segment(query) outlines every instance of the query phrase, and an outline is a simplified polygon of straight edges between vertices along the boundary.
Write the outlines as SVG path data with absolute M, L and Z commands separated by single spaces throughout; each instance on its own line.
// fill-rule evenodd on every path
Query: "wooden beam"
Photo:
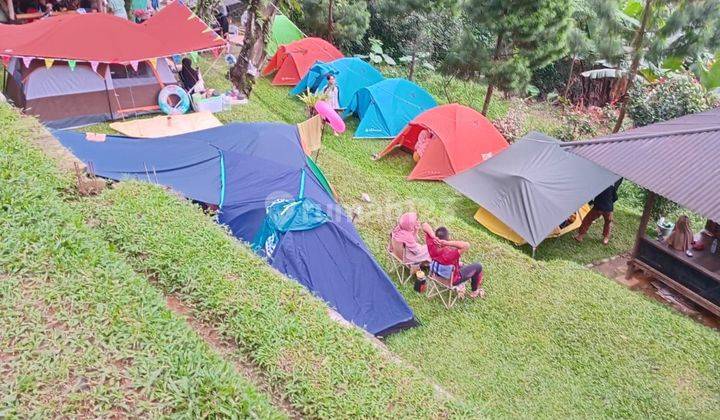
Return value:
M 720 307 L 698 294 L 656 269 L 641 261 L 636 261 L 636 263 L 641 270 L 660 281 L 685 297 L 717 316 L 720 316 Z
M 637 256 L 641 240 L 645 236 L 650 217 L 656 201 L 657 195 L 649 189 L 639 227 L 636 235 L 636 239 L 631 253 L 631 257 L 628 263 L 628 267 L 625 275 L 626 279 L 630 279 L 634 273 L 635 269 L 635 260 Z
M 634 247 L 633 246 L 632 256 L 636 258 L 640 240 L 645 236 L 649 221 L 649 220 L 657 198 L 657 195 L 653 192 L 648 190 L 648 195 L 645 204 L 639 227 L 636 235 L 636 239 Z

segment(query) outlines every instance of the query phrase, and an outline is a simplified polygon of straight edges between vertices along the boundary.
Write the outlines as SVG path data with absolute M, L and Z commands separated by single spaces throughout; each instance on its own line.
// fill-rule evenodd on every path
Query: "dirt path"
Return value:
M 634 273 L 630 278 L 626 278 L 628 266 L 627 264 L 630 258 L 630 254 L 623 254 L 603 260 L 595 264 L 588 265 L 588 267 L 613 280 L 627 287 L 632 290 L 640 292 L 652 299 L 669 306 L 689 317 L 706 326 L 720 330 L 720 319 L 682 296 L 652 277 L 649 277 L 640 272 Z
M 237 372 L 254 384 L 260 390 L 266 393 L 274 405 L 280 409 L 291 419 L 302 419 L 303 415 L 283 396 L 281 391 L 272 386 L 260 369 L 247 359 L 241 356 L 239 347 L 233 342 L 222 337 L 220 333 L 213 327 L 195 318 L 192 314 L 192 309 L 174 295 L 166 295 L 167 306 L 173 313 L 185 320 L 190 327 L 206 342 L 225 359 L 233 364 Z

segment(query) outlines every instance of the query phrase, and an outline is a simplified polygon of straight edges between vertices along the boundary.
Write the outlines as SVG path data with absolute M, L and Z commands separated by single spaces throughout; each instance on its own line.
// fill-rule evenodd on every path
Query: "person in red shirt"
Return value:
M 482 287 L 483 279 L 483 268 L 480 263 L 464 264 L 460 262 L 461 255 L 465 253 L 471 246 L 468 242 L 455 240 L 451 240 L 448 229 L 440 226 L 437 230 L 433 230 L 432 226 L 427 223 L 423 223 L 422 228 L 426 237 L 426 243 L 432 263 L 431 264 L 431 271 L 434 273 L 451 280 L 453 285 L 456 286 L 461 284 L 468 280 L 471 280 L 471 291 L 470 296 L 473 298 L 480 297 L 484 297 L 485 293 Z

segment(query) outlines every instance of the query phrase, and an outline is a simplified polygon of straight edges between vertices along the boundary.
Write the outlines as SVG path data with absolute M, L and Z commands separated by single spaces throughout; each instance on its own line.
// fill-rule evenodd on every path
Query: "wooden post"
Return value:
M 16 17 L 15 11 L 14 8 L 13 0 L 6 0 L 8 14 L 8 18 L 10 22 L 11 22 L 15 21 Z
M 631 254 L 631 258 L 628 264 L 628 269 L 626 273 L 626 278 L 629 279 L 633 273 L 633 260 L 637 257 L 641 240 L 642 240 L 645 235 L 651 214 L 655 204 L 657 196 L 654 192 L 648 190 L 648 195 L 645 204 L 639 227 L 636 236 L 636 240 Z

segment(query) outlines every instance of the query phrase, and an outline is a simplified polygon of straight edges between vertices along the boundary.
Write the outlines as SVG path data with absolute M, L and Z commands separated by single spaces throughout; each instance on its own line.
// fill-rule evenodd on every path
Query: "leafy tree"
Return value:
M 572 82 L 574 67 L 576 62 L 592 51 L 591 41 L 585 32 L 573 24 L 568 34 L 567 45 L 571 61 L 568 73 L 568 77 L 563 95 L 563 97 L 567 98 Z
M 247 98 L 249 98 L 260 68 L 265 60 L 265 52 L 276 12 L 281 8 L 288 11 L 297 10 L 299 6 L 295 0 L 246 0 L 243 4 L 244 8 L 243 12 L 247 12 L 247 18 L 244 24 L 244 36 L 242 45 L 235 64 L 229 72 L 229 77 L 234 86 Z
M 303 12 L 299 23 L 308 32 L 344 46 L 358 44 L 363 38 L 369 26 L 370 16 L 367 6 L 367 1 L 363 0 L 300 0 Z
M 489 84 L 481 113 L 486 114 L 495 88 L 498 87 L 506 91 L 524 91 L 532 75 L 533 70 L 543 67 L 565 54 L 567 36 L 570 26 L 571 0 L 467 0 L 465 7 L 465 12 L 470 22 L 474 23 L 475 27 L 468 28 L 460 43 L 446 64 L 461 75 L 471 77 L 482 73 Z M 492 36 L 492 44 L 488 46 L 482 32 L 474 28 L 481 28 Z
M 720 3 L 716 0 L 667 0 L 663 1 L 653 0 L 628 0 L 622 14 L 628 17 L 627 21 L 636 28 L 631 43 L 631 62 L 629 70 L 628 90 L 630 90 L 640 70 L 640 66 L 644 61 L 651 70 L 666 68 L 673 70 L 679 70 L 698 60 L 703 53 L 716 50 L 720 45 Z M 613 132 L 619 131 L 627 111 L 629 98 L 627 94 L 623 100 L 619 116 Z
M 459 5 L 458 0 L 378 0 L 376 6 L 377 13 L 394 25 L 401 26 L 405 33 L 403 53 L 407 54 L 407 59 L 402 60 L 408 64 L 408 79 L 412 80 L 415 72 L 415 68 L 419 55 L 424 56 L 433 52 L 433 30 L 436 23 L 441 19 L 441 24 L 456 19 L 454 13 Z M 444 11 L 444 16 L 439 12 Z
M 204 21 L 209 23 L 215 21 L 215 8 L 219 5 L 222 0 L 198 0 L 195 6 L 194 12 Z M 130 9 L 126 7 L 127 10 L 131 10 Z
M 710 108 L 713 102 L 708 96 L 698 81 L 691 74 L 675 74 L 666 79 L 662 79 L 655 83 L 643 85 L 636 85 L 628 94 L 628 113 L 633 120 L 636 126 L 643 126 L 658 122 L 665 121 L 682 116 L 704 111 Z

